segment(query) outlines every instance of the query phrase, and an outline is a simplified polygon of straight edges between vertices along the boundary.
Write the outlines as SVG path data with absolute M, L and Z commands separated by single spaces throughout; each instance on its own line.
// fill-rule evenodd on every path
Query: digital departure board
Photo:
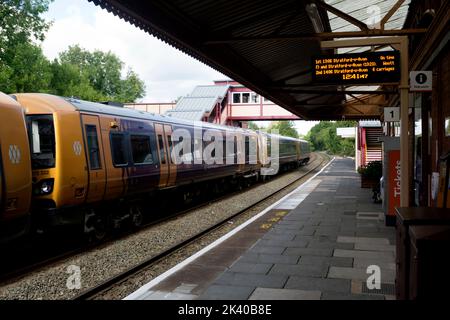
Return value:
M 400 55 L 398 51 L 386 51 L 384 52 L 374 52 L 350 54 L 340 54 L 319 56 L 313 58 L 313 82 L 317 83 L 332 84 L 360 84 L 381 83 L 398 82 L 400 79 Z

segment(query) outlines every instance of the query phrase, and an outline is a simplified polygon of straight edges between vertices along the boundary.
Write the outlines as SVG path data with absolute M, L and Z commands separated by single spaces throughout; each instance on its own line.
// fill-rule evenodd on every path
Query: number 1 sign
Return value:
M 384 108 L 384 121 L 387 122 L 396 122 L 400 121 L 400 111 L 398 107 L 388 107 Z

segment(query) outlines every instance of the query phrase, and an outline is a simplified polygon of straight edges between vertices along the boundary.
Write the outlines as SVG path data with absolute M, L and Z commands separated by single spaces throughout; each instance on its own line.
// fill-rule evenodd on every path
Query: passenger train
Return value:
M 33 220 L 38 226 L 81 225 L 86 233 L 101 239 L 108 230 L 128 220 L 136 227 L 142 223 L 145 204 L 162 199 L 164 194 L 170 194 L 171 190 L 181 190 L 186 197 L 198 193 L 201 189 L 239 183 L 259 178 L 263 170 L 272 168 L 275 158 L 271 153 L 271 143 L 279 140 L 279 166 L 283 168 L 308 163 L 310 155 L 309 145 L 306 141 L 238 128 L 205 123 L 195 123 L 160 115 L 102 104 L 44 94 L 17 94 L 9 96 L 1 95 L 0 117 L 7 126 L 0 126 L 0 142 L 2 146 L 2 198 L 1 225 L 6 226 L 11 217 L 27 217 L 30 211 Z M 11 145 L 20 149 L 21 163 L 7 162 Z M 210 162 L 201 159 L 212 142 L 216 146 L 209 155 L 216 161 Z M 178 157 L 177 149 L 180 143 L 185 147 L 183 156 Z M 180 131 L 188 135 L 190 140 L 178 137 Z
M 6 242 L 21 235 L 26 232 L 29 225 L 29 212 L 32 194 L 31 190 L 32 186 L 32 177 L 30 153 L 25 122 L 24 110 L 14 99 L 0 92 L 0 117 L 1 121 L 0 130 L 0 242 Z

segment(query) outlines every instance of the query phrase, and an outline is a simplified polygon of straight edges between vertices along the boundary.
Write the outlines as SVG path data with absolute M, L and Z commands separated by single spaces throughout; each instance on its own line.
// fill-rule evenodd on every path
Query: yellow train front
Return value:
M 128 219 L 138 225 L 142 220 L 142 205 L 161 200 L 153 196 L 157 191 L 187 186 L 192 191 L 201 183 L 209 189 L 228 184 L 237 179 L 256 176 L 260 168 L 258 161 L 249 154 L 249 145 L 256 145 L 257 135 L 254 131 L 202 123 L 199 136 L 193 123 L 133 110 L 73 99 L 68 99 L 45 94 L 16 94 L 17 100 L 26 110 L 26 117 L 31 142 L 33 177 L 33 198 L 32 207 L 33 215 L 45 226 L 72 224 L 84 226 L 84 231 L 102 237 L 107 226 Z M 226 154 L 220 155 L 222 162 L 204 163 L 201 152 L 210 143 L 203 138 L 206 131 L 219 136 L 213 141 L 232 151 Z M 172 135 L 183 130 L 191 135 L 191 150 L 185 154 L 183 163 L 176 163 L 171 154 L 174 147 Z M 229 147 L 225 138 L 228 133 L 236 134 Z M 229 158 L 243 158 L 243 163 L 228 162 Z
M 11 97 L 0 92 L 0 117 L 1 121 L 0 130 L 0 243 L 6 243 L 26 233 L 29 228 L 30 219 L 31 183 L 31 165 L 28 139 L 24 116 L 24 112 L 21 106 Z

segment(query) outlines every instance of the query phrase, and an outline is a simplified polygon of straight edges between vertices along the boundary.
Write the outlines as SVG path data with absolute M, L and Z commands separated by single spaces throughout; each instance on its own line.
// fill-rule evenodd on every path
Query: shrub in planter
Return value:
M 376 187 L 379 183 L 379 181 L 382 176 L 382 162 L 380 161 L 375 161 L 368 163 L 366 166 L 362 166 L 358 168 L 358 173 L 362 174 L 361 175 L 361 187 L 366 188 Z

